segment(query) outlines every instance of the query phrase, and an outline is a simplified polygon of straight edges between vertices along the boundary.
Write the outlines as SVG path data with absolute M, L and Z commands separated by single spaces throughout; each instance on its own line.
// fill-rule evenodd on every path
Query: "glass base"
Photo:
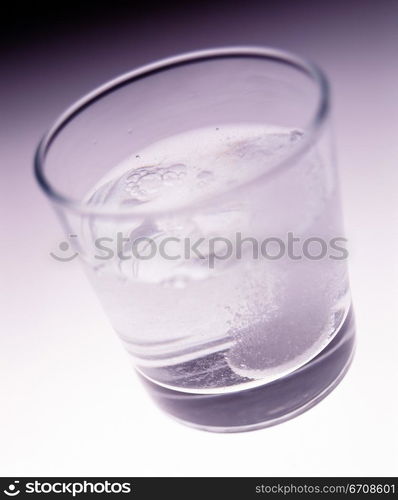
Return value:
M 355 346 L 355 329 L 353 313 L 350 311 L 340 330 L 331 342 L 322 352 L 309 362 L 294 372 L 282 378 L 262 386 L 233 393 L 219 394 L 194 394 L 171 390 L 158 385 L 139 375 L 154 401 L 168 414 L 182 423 L 200 429 L 215 432 L 239 432 L 253 430 L 277 424 L 294 417 L 309 409 L 329 394 L 342 379 L 350 366 Z

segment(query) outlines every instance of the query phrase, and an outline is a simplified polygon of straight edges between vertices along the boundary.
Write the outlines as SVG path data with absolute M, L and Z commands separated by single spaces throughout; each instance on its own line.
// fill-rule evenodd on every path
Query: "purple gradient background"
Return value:
M 4 410 L 0 418 L 0 475 L 135 475 L 139 476 L 208 475 L 235 476 L 398 475 L 397 402 L 397 290 L 398 86 L 398 2 L 391 1 L 270 3 L 248 2 L 200 8 L 175 8 L 136 19 L 133 14 L 63 30 L 48 39 L 38 36 L 7 47 L 2 53 L 1 102 L 1 220 L 2 238 L 1 279 L 0 395 Z M 239 44 L 266 45 L 284 48 L 319 62 L 332 82 L 334 128 L 343 195 L 346 229 L 350 240 L 352 289 L 357 319 L 358 345 L 356 359 L 344 381 L 325 401 L 303 415 L 282 425 L 255 433 L 231 435 L 206 434 L 183 427 L 160 413 L 145 394 L 77 262 L 62 264 L 48 256 L 63 238 L 62 231 L 43 194 L 39 191 L 32 174 L 32 154 L 41 135 L 63 109 L 86 92 L 114 76 L 155 59 L 195 49 Z

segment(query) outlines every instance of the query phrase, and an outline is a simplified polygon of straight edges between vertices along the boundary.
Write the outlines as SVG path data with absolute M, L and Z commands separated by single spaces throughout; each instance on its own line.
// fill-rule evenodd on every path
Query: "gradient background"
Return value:
M 397 336 L 398 274 L 397 270 L 398 106 L 398 1 L 272 2 L 223 2 L 201 3 L 201 7 L 174 3 L 157 10 L 112 1 L 112 10 L 97 2 L 57 4 L 51 12 L 36 3 L 26 11 L 19 5 L 3 18 L 0 91 L 1 109 L 1 307 L 0 366 L 0 475 L 31 475 L 242 476 L 398 475 L 397 400 Z M 38 139 L 63 109 L 89 90 L 116 75 L 153 60 L 188 50 L 236 44 L 270 45 L 293 51 L 318 62 L 330 77 L 333 93 L 333 117 L 342 186 L 346 229 L 350 240 L 352 289 L 357 318 L 358 346 L 353 366 L 339 387 L 324 401 L 305 414 L 279 426 L 248 434 L 222 435 L 203 433 L 177 424 L 155 408 L 131 370 L 128 357 L 113 332 L 77 262 L 62 264 L 48 256 L 64 238 L 59 224 L 32 176 L 32 157 Z

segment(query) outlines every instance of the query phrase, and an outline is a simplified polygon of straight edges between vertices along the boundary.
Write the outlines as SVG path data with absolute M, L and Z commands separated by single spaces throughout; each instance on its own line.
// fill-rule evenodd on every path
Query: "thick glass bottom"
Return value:
M 139 375 L 154 401 L 168 414 L 182 423 L 200 429 L 215 432 L 237 432 L 253 430 L 277 424 L 301 414 L 323 399 L 336 387 L 347 371 L 352 359 L 355 346 L 355 329 L 353 313 L 350 311 L 339 332 L 325 349 L 309 362 L 294 372 L 273 382 L 258 387 L 225 394 L 194 394 L 171 390 L 158 385 Z

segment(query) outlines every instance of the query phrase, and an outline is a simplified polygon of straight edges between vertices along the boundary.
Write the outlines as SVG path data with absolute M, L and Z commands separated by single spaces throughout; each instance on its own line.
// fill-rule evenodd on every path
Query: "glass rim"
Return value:
M 330 106 L 330 92 L 328 80 L 322 70 L 315 64 L 290 52 L 274 48 L 255 46 L 238 46 L 234 47 L 224 47 L 193 51 L 174 56 L 161 59 L 125 73 L 101 85 L 78 100 L 68 108 L 58 117 L 39 143 L 34 156 L 34 169 L 36 180 L 47 196 L 59 205 L 71 211 L 89 215 L 116 216 L 130 215 L 141 216 L 145 215 L 164 214 L 166 210 L 143 210 L 141 204 L 139 210 L 135 207 L 94 207 L 80 200 L 74 199 L 65 195 L 51 184 L 44 171 L 44 167 L 47 154 L 56 138 L 73 118 L 100 99 L 124 86 L 163 71 L 171 70 L 183 65 L 217 59 L 234 58 L 253 58 L 273 60 L 293 67 L 310 77 L 317 84 L 319 91 L 319 97 L 316 108 L 305 128 L 307 132 L 294 151 L 281 160 L 277 162 L 268 170 L 248 180 L 215 192 L 192 201 L 167 209 L 167 213 L 175 213 L 193 209 L 210 199 L 244 189 L 270 178 L 276 173 L 284 170 L 290 166 L 308 150 L 328 115 Z

